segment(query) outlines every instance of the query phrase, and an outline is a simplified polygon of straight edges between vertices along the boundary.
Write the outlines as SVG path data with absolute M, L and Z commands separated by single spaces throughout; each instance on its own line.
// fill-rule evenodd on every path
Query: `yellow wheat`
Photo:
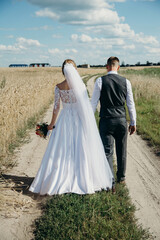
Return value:
M 23 127 L 24 123 L 31 117 L 35 114 L 39 112 L 42 107 L 48 104 L 50 100 L 53 96 L 54 88 L 57 83 L 61 78 L 61 74 L 60 69 L 47 69 L 49 68 L 41 69 L 14 69 L 4 68 L 0 70 L 1 75 L 0 80 L 1 82 L 5 80 L 5 85 L 0 90 L 0 143 L 0 156 L 5 155 L 7 151 L 9 143 L 13 140 L 16 134 L 16 130 L 20 127 Z

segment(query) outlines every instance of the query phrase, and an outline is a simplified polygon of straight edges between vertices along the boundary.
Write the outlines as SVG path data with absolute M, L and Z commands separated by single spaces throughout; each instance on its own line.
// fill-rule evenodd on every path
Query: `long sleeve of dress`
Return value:
M 54 102 L 53 115 L 54 113 L 57 117 L 60 107 L 60 91 L 58 87 L 56 85 L 55 90 L 55 98 Z

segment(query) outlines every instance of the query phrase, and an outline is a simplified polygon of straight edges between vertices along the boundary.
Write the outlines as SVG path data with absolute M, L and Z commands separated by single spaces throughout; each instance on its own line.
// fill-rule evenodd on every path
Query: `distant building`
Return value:
M 52 66 L 48 63 L 32 63 L 28 66 L 31 67 L 49 67 Z
M 28 67 L 28 65 L 26 64 L 10 64 L 9 67 Z
M 90 65 L 88 64 L 83 64 L 79 66 L 82 68 L 90 68 Z

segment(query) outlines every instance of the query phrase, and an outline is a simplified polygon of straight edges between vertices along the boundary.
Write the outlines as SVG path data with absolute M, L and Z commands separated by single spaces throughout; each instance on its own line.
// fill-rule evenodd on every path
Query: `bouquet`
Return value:
M 47 123 L 43 123 L 41 124 L 37 124 L 36 127 L 36 131 L 35 131 L 37 135 L 38 135 L 43 138 L 46 138 L 48 131 L 48 127 L 47 129 L 48 125 Z M 52 127 L 55 128 L 55 126 Z

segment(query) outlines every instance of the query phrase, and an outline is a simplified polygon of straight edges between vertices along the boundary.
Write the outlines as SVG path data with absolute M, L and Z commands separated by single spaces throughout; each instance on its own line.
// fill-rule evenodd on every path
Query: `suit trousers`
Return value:
M 125 117 L 119 118 L 109 118 L 103 117 L 101 118 L 100 119 L 99 126 L 100 134 L 104 147 L 106 156 L 110 166 L 112 172 L 114 177 L 113 161 L 114 143 L 115 142 L 116 155 L 117 159 L 117 182 L 125 180 L 126 164 L 126 157 L 127 143 L 128 127 L 127 122 Z M 113 186 L 115 183 L 115 179 L 113 179 Z

